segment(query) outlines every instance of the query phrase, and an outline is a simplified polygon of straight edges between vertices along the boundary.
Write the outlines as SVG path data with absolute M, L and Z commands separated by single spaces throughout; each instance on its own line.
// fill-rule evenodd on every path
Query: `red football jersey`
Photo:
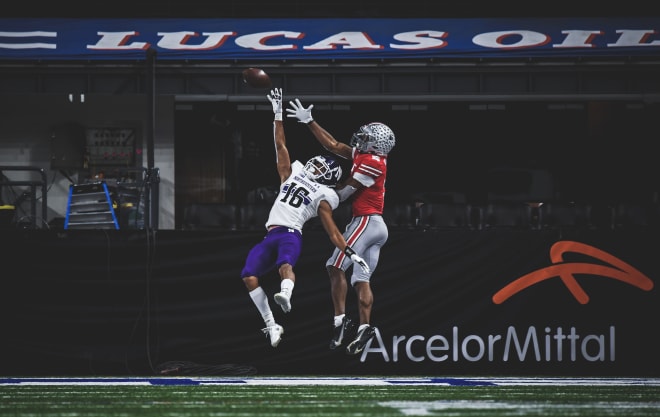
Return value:
M 353 194 L 352 208 L 353 216 L 358 216 L 374 214 L 382 214 L 384 203 L 386 172 L 387 174 L 387 157 L 366 153 L 360 153 L 354 147 L 353 152 L 353 162 L 350 175 L 359 182 L 365 186 Z

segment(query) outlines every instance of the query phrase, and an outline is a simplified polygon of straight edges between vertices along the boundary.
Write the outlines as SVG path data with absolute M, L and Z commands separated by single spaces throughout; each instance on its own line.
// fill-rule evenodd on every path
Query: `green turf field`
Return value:
M 660 416 L 660 379 L 640 380 L 595 380 L 476 379 L 452 378 L 436 380 L 393 378 L 384 382 L 380 379 L 338 378 L 271 379 L 267 378 L 218 378 L 150 379 L 146 382 L 132 379 L 67 379 L 56 383 L 41 379 L 4 379 L 0 385 L 0 416 L 50 416 L 54 417 L 97 416 L 211 417 L 226 416 L 335 416 L 339 417 L 378 416 L 581 416 Z

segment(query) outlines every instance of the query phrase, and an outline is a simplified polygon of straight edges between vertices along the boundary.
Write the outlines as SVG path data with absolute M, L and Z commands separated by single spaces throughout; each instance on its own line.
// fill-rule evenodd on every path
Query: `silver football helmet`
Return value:
M 386 156 L 392 149 L 395 145 L 395 136 L 392 130 L 385 124 L 377 122 L 373 122 L 368 124 L 361 126 L 357 132 L 353 134 L 350 143 L 350 147 L 356 147 L 361 153 L 372 153 L 377 155 Z
M 342 175 L 342 170 L 340 165 L 336 160 L 331 157 L 318 155 L 308 160 L 304 168 L 307 177 L 314 181 L 328 186 L 333 187 L 338 183 Z

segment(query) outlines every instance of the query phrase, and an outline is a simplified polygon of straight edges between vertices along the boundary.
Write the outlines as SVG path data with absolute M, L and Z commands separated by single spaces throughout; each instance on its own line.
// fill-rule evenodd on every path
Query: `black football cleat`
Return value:
M 355 336 L 356 326 L 352 320 L 345 315 L 343 319 L 341 325 L 333 328 L 333 337 L 330 343 L 330 349 L 333 350 L 339 347 L 343 344 L 345 340 L 350 340 Z
M 352 355 L 356 355 L 362 352 L 371 339 L 375 336 L 376 328 L 372 326 L 366 326 L 363 330 L 359 331 L 355 339 L 351 342 L 349 344 L 346 349 L 346 353 Z

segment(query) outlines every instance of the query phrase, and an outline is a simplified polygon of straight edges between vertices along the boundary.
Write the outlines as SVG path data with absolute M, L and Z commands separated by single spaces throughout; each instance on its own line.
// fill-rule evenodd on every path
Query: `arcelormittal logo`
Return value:
M 650 279 L 635 268 L 610 254 L 587 244 L 571 241 L 559 241 L 550 248 L 550 257 L 553 265 L 534 271 L 515 280 L 501 289 L 493 295 L 492 299 L 495 304 L 501 304 L 509 298 L 527 288 L 548 279 L 560 278 L 564 284 L 579 303 L 586 305 L 589 301 L 589 296 L 579 284 L 575 275 L 594 275 L 618 280 L 639 288 L 646 291 L 650 291 L 654 285 Z M 599 260 L 610 265 L 597 264 L 578 262 L 564 262 L 563 255 L 568 252 L 580 253 Z

